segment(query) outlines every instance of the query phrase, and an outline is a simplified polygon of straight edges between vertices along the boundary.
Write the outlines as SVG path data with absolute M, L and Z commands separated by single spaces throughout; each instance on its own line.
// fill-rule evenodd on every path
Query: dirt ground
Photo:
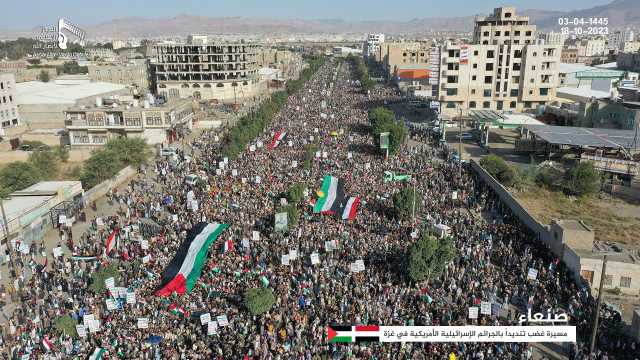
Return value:
M 640 206 L 628 203 L 618 199 L 607 197 L 603 198 L 595 197 L 583 199 L 572 199 L 561 193 L 534 186 L 513 193 L 524 207 L 531 212 L 533 216 L 541 222 L 547 224 L 553 219 L 570 219 L 583 220 L 586 224 L 594 229 L 596 240 L 605 241 L 614 241 L 629 245 L 640 246 Z

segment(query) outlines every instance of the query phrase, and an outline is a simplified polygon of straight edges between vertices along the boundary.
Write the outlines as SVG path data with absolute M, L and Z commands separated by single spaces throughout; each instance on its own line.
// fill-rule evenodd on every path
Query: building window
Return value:
M 532 32 L 530 31 L 526 31 L 525 36 L 531 36 Z
M 485 31 L 483 34 L 483 36 L 489 36 L 490 32 L 489 34 L 489 31 Z
M 500 36 L 501 32 L 499 31 L 495 31 L 495 36 Z
M 474 54 L 473 52 L 474 56 L 478 56 L 479 53 L 478 50 L 474 50 Z
M 451 88 L 447 89 L 447 93 L 446 91 L 447 96 L 454 96 L 458 94 L 456 93 L 458 93 L 456 88 Z
M 475 75 L 472 76 L 472 81 L 476 81 L 477 76 Z
M 517 97 L 518 95 L 518 89 L 512 89 L 510 92 L 510 96 L 513 97 Z
M 509 31 L 505 31 L 504 35 L 507 36 L 511 35 L 510 34 L 510 32 Z
M 486 97 L 491 97 L 491 90 L 489 89 L 485 89 L 483 92 L 483 96 Z
M 494 58 L 494 54 L 495 54 L 494 50 L 488 50 L 487 52 L 487 56 L 485 57 L 490 58 Z
M 485 67 L 486 71 L 493 71 L 494 67 L 493 68 L 493 63 L 487 63 Z
M 524 108 L 530 109 L 531 107 L 531 102 L 529 101 L 525 101 L 524 106 Z
M 491 84 L 492 82 L 492 76 L 485 76 L 484 83 L 487 84 Z
M 604 285 L 606 286 L 610 286 L 612 285 L 613 277 L 612 275 L 605 275 L 604 281 Z
M 472 69 L 477 69 L 478 66 L 479 65 L 474 63 L 472 67 L 474 68 Z
M 549 89 L 547 88 L 540 88 L 540 95 L 543 96 L 547 96 L 548 94 Z
M 627 277 L 623 276 L 620 279 L 620 287 L 630 288 L 631 286 L 631 277 Z
M 455 102 L 447 102 L 446 107 L 449 108 L 455 108 Z
M 515 108 L 516 108 L 517 103 L 515 102 L 517 101 L 511 101 L 510 104 L 510 108 L 514 109 Z
M 469 108 L 473 108 L 472 109 L 476 108 L 476 103 L 475 101 L 471 101 L 469 104 Z
M 485 109 L 489 109 L 490 107 L 490 102 L 486 101 L 484 102 L 483 103 L 483 108 Z
M 471 89 L 471 94 L 474 95 L 476 94 L 476 89 Z

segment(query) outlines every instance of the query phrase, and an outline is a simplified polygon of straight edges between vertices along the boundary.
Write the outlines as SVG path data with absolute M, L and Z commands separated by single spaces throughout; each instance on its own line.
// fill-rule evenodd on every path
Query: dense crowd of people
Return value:
M 377 152 L 367 130 L 367 109 L 400 98 L 389 87 L 377 86 L 367 95 L 361 92 L 348 63 L 332 60 L 323 65 L 299 93 L 291 96 L 269 126 L 237 159 L 224 159 L 220 152 L 223 136 L 209 130 L 190 142 L 188 149 L 177 149 L 177 161 L 159 157 L 124 187 L 108 195 L 118 212 L 93 221 L 86 234 L 65 234 L 64 244 L 78 256 L 61 255 L 43 265 L 33 259 L 42 251 L 36 244 L 28 256 L 16 254 L 16 308 L 1 336 L 4 359 L 83 358 L 102 347 L 109 358 L 144 359 L 325 359 L 442 359 L 454 354 L 457 359 L 530 359 L 534 350 L 526 343 L 395 343 L 329 344 L 325 336 L 328 324 L 433 325 L 518 325 L 518 316 L 530 308 L 536 312 L 565 311 L 578 330 L 579 342 L 563 346 L 572 359 L 587 359 L 587 345 L 595 304 L 588 287 L 577 285 L 563 265 L 509 211 L 470 169 L 450 160 L 447 150 L 436 143 L 410 142 L 387 160 Z M 208 260 L 195 288 L 187 294 L 165 298 L 154 295 L 162 272 L 191 227 L 203 221 L 231 224 L 211 249 Z M 424 232 L 437 223 L 450 227 L 457 254 L 440 277 L 427 283 L 410 284 L 403 270 L 403 257 L 416 232 Z M 355 220 L 349 221 L 312 213 L 311 205 L 325 173 L 343 178 L 347 194 L 359 196 L 362 202 Z M 638 343 L 610 332 L 620 320 L 607 311 L 595 359 L 640 359 Z M 110 264 L 116 264 L 120 275 L 116 285 L 136 293 L 136 303 L 122 303 L 115 309 L 107 309 L 108 294 L 94 292 L 92 274 Z M 307 188 L 297 223 L 284 233 L 274 231 L 273 218 L 280 204 L 281 194 L 297 183 Z M 415 185 L 421 204 L 414 220 L 395 219 L 390 214 L 393 193 L 402 187 Z M 274 291 L 276 303 L 269 312 L 253 317 L 241 303 L 246 289 L 267 286 Z M 88 313 L 100 320 L 99 330 L 81 338 L 55 331 L 55 319 L 68 314 L 80 325 Z M 209 336 L 198 315 L 226 315 L 230 323 Z M 498 313 L 468 319 L 468 308 L 486 300 L 500 305 Z M 413 183 L 383 182 L 385 169 L 413 175 Z M 302 166 L 306 144 L 318 146 L 310 167 Z M 187 174 L 205 174 L 206 184 L 189 185 L 184 181 Z M 116 230 L 118 241 L 114 251 L 105 255 L 105 240 Z M 287 137 L 273 150 L 268 146 L 277 131 L 286 131 Z M 350 272 L 351 262 L 364 259 L 365 271 Z M 283 266 L 281 256 L 297 250 L 297 258 Z M 34 274 L 28 281 L 17 269 L 30 266 Z M 223 253 L 221 243 L 231 239 L 234 249 Z M 148 328 L 138 328 L 137 318 L 149 318 Z M 539 271 L 535 281 L 526 279 L 529 268 Z M 310 264 L 310 254 L 319 253 L 320 264 Z

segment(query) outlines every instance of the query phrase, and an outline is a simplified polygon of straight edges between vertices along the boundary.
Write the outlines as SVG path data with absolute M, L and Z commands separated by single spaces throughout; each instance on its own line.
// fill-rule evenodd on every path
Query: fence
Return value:
M 126 181 L 137 173 L 137 170 L 131 166 L 127 166 L 120 171 L 113 177 L 104 181 L 103 182 L 84 192 L 83 199 L 84 204 L 89 204 L 98 199 L 106 194 L 112 189 L 118 186 Z

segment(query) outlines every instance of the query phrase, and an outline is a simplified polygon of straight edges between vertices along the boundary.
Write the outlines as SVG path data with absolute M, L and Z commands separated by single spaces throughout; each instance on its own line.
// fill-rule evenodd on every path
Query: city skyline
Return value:
M 444 18 L 466 16 L 490 13 L 493 8 L 506 5 L 513 6 L 522 11 L 526 10 L 565 11 L 609 4 L 611 0 L 568 0 L 561 3 L 550 0 L 541 0 L 533 3 L 529 0 L 513 0 L 507 3 L 500 1 L 481 1 L 470 4 L 461 1 L 444 3 L 433 0 L 422 1 L 414 0 L 405 0 L 394 3 L 394 11 L 389 11 L 388 3 L 383 0 L 368 1 L 365 6 L 359 1 L 343 1 L 329 0 L 321 4 L 288 0 L 279 0 L 268 6 L 257 0 L 247 0 L 240 4 L 227 0 L 213 2 L 193 0 L 150 5 L 148 2 L 115 0 L 110 2 L 108 8 L 101 8 L 76 0 L 66 1 L 62 4 L 39 0 L 15 2 L 5 5 L 3 11 L 6 16 L 2 21 L 4 29 L 26 29 L 51 23 L 55 19 L 61 17 L 69 18 L 81 25 L 95 25 L 115 19 L 127 17 L 136 17 L 150 19 L 172 17 L 179 15 L 194 15 L 210 17 L 234 17 L 288 19 L 338 19 L 348 21 L 377 21 L 381 20 L 404 21 L 420 18 Z

